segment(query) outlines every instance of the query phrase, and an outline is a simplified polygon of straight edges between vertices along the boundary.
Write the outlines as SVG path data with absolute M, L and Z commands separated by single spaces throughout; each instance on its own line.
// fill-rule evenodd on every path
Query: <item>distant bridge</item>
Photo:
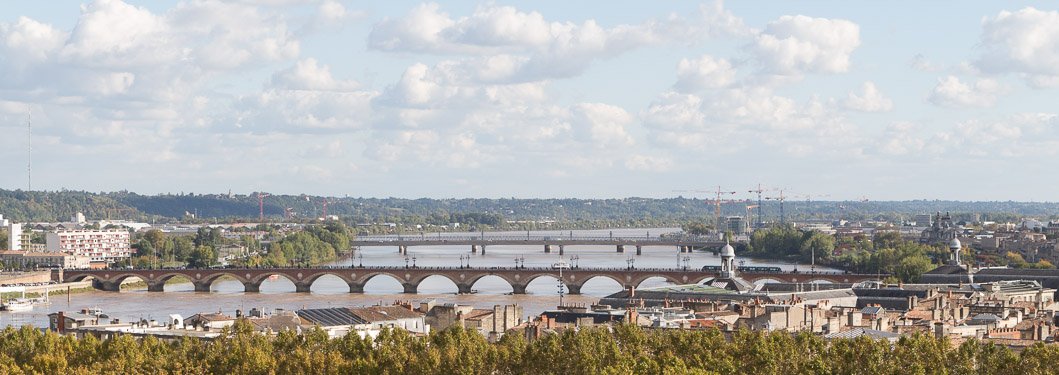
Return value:
M 351 245 L 359 247 L 376 246 L 396 246 L 399 253 L 406 254 L 408 246 L 470 246 L 471 251 L 476 253 L 480 250 L 484 254 L 487 246 L 504 245 L 541 246 L 545 253 L 550 253 L 556 247 L 560 255 L 564 254 L 565 246 L 586 245 L 614 246 L 617 252 L 624 253 L 626 246 L 635 248 L 637 255 L 642 255 L 642 246 L 676 246 L 680 252 L 689 252 L 695 248 L 719 248 L 726 243 L 714 238 L 699 236 L 665 237 L 653 237 L 647 236 L 637 237 L 591 236 L 565 236 L 559 235 L 549 236 L 487 235 L 483 234 L 479 235 L 461 236 L 443 235 L 439 234 L 435 235 L 361 236 L 351 241 Z
M 490 267 L 486 268 L 430 267 L 318 267 L 314 268 L 221 268 L 199 269 L 143 269 L 57 270 L 53 272 L 53 280 L 69 282 L 91 279 L 98 290 L 119 291 L 122 281 L 134 277 L 142 280 L 148 285 L 148 291 L 162 292 L 167 281 L 176 277 L 186 278 L 193 284 L 195 291 L 209 292 L 212 284 L 223 277 L 231 278 L 243 284 L 245 292 L 259 292 L 263 282 L 273 276 L 285 277 L 294 284 L 297 292 L 309 292 L 313 283 L 321 277 L 331 274 L 347 283 L 351 293 L 363 293 L 367 282 L 376 277 L 388 277 L 402 283 L 404 293 L 416 293 L 420 284 L 430 276 L 440 276 L 448 279 L 456 285 L 460 293 L 471 293 L 476 282 L 487 276 L 497 276 L 510 284 L 514 294 L 524 294 L 530 282 L 544 276 L 558 278 L 558 270 L 551 268 L 540 268 Z M 651 268 L 646 269 L 580 268 L 563 269 L 562 280 L 571 294 L 580 294 L 581 287 L 589 280 L 599 277 L 613 280 L 625 288 L 636 287 L 649 278 L 660 277 L 675 284 L 699 283 L 705 279 L 718 276 L 717 272 L 698 269 Z M 879 279 L 878 275 L 835 273 L 740 272 L 739 276 L 751 282 L 768 279 L 783 282 L 804 282 L 825 281 L 835 283 L 851 283 Z

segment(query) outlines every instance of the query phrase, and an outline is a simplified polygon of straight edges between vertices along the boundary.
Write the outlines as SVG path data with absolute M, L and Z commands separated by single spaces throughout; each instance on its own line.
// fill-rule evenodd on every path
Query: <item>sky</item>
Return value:
M 10 2 L 0 9 L 0 189 L 27 189 L 27 124 L 32 119 L 32 189 L 180 193 L 258 192 L 365 197 L 708 197 L 718 187 L 744 199 L 757 184 L 792 198 L 893 200 L 920 199 L 1059 201 L 1059 175 L 1052 170 L 1059 144 L 1059 6 L 1051 2 L 685 1 L 453 1 L 449 2 L 300 0 L 178 1 L 56 1 Z

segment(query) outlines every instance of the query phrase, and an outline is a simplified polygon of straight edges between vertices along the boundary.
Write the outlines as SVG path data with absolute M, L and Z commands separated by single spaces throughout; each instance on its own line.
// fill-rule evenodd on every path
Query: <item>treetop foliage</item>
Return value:
M 971 339 L 958 345 L 926 335 L 905 336 L 894 343 L 863 338 L 828 341 L 808 333 L 738 331 L 729 335 L 716 330 L 648 330 L 635 326 L 567 330 L 529 342 L 518 332 L 508 333 L 497 343 L 490 343 L 473 330 L 454 327 L 417 338 L 402 330 L 385 330 L 374 340 L 353 335 L 331 339 L 319 328 L 298 334 L 287 330 L 271 337 L 254 333 L 250 323 L 240 320 L 213 342 L 189 338 L 167 343 L 150 337 L 139 340 L 124 336 L 102 341 L 91 337 L 77 339 L 31 328 L 8 328 L 0 333 L 0 373 L 9 374 L 383 374 L 817 374 L 1052 374 L 1059 359 L 1059 346 L 1038 343 L 1019 352 L 987 342 Z

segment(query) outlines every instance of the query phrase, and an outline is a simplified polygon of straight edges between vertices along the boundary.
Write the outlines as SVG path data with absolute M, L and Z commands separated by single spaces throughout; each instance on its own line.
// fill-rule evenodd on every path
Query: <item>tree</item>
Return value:
M 190 255 L 187 260 L 188 265 L 191 267 L 208 267 L 215 263 L 216 258 L 212 247 L 205 245 L 197 247 Z

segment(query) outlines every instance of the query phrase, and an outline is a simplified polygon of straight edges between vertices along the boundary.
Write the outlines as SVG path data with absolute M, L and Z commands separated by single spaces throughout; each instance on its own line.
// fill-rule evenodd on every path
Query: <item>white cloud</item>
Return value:
M 639 154 L 632 154 L 626 158 L 624 164 L 626 168 L 633 171 L 652 172 L 664 172 L 672 170 L 674 166 L 673 160 L 667 157 L 655 156 Z
M 851 91 L 843 102 L 843 106 L 849 109 L 865 112 L 879 112 L 890 111 L 893 107 L 893 101 L 880 92 L 872 81 L 866 81 L 862 86 L 860 92 Z
M 990 107 L 994 105 L 998 96 L 1006 91 L 1002 84 L 992 79 L 979 79 L 973 85 L 965 83 L 955 76 L 946 76 L 938 80 L 938 84 L 932 90 L 929 100 L 936 105 L 947 107 Z
M 618 145 L 630 145 L 634 143 L 632 137 L 624 129 L 633 122 L 633 118 L 623 108 L 599 103 L 583 103 L 574 106 L 573 111 L 574 118 L 573 123 L 575 132 L 587 135 L 589 139 L 599 147 Z
M 359 86 L 355 81 L 337 80 L 332 76 L 329 66 L 319 64 L 317 60 L 312 58 L 308 58 L 298 61 L 295 66 L 273 74 L 270 85 L 276 88 L 296 90 L 346 91 L 350 91 L 355 89 Z
M 813 18 L 801 15 L 793 16 L 785 15 L 774 21 L 770 22 L 762 33 L 758 35 L 751 49 L 763 65 L 767 72 L 782 75 L 800 75 L 806 73 L 842 73 L 849 70 L 851 53 L 860 45 L 859 26 L 851 21 L 837 19 Z
M 369 36 L 369 47 L 383 51 L 425 53 L 449 55 L 456 54 L 466 56 L 462 59 L 446 62 L 450 67 L 470 73 L 480 71 L 482 66 L 491 67 L 478 78 L 493 82 L 525 82 L 578 76 L 594 61 L 613 57 L 638 48 L 672 42 L 693 42 L 712 35 L 747 34 L 742 21 L 724 10 L 721 2 L 700 8 L 701 18 L 689 21 L 675 15 L 663 20 L 651 19 L 638 24 L 621 24 L 607 29 L 591 19 L 579 23 L 550 21 L 539 12 L 525 12 L 510 6 L 499 6 L 491 3 L 477 7 L 469 16 L 455 18 L 445 13 L 437 3 L 420 4 L 401 17 L 385 19 L 375 25 Z M 485 57 L 501 57 L 503 60 L 491 60 Z M 458 64 L 466 67 L 453 67 Z
M 708 55 L 704 55 L 696 59 L 691 60 L 684 58 L 678 63 L 677 72 L 677 82 L 674 87 L 681 91 L 688 92 L 693 92 L 705 89 L 711 89 L 724 87 L 730 84 L 734 80 L 735 72 L 730 62 L 724 59 L 714 58 Z
M 1054 87 L 1058 83 L 1059 71 L 1059 11 L 1044 11 L 1028 7 L 1015 12 L 1002 11 L 994 17 L 983 18 L 981 44 L 985 51 L 975 65 L 984 71 L 991 73 L 1018 73 L 1024 75 L 1032 86 L 1043 87 Z

